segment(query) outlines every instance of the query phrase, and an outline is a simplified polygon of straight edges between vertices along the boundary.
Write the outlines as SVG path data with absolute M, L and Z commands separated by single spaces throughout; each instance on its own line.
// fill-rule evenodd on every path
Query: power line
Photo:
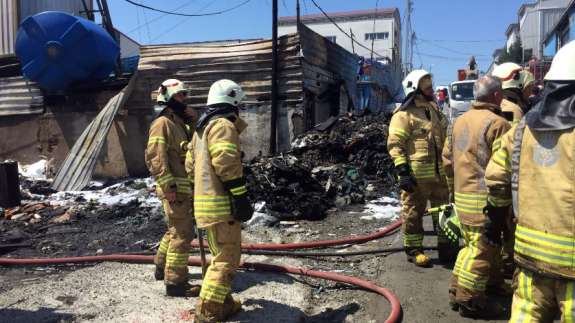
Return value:
M 439 40 L 435 39 L 437 40 L 427 40 L 425 41 L 434 42 L 446 42 L 465 43 L 480 43 L 495 42 L 499 42 L 506 41 L 505 39 L 501 39 L 483 40 L 450 40 L 442 39 L 444 40 Z
M 123 0 L 133 5 L 144 8 L 150 10 L 166 14 L 179 16 L 190 17 L 195 17 L 210 16 L 223 14 L 236 9 L 245 5 L 252 0 L 246 0 L 239 4 L 230 8 L 218 11 L 201 14 L 197 14 L 179 13 L 170 11 L 166 11 L 159 9 L 147 6 L 136 2 L 132 0 Z
M 150 43 L 160 38 L 164 35 L 171 32 L 171 31 L 175 29 L 193 17 L 184 17 L 186 18 L 181 18 L 183 19 L 170 27 L 159 35 L 154 38 L 150 40 Z M 201 12 L 206 9 L 213 5 L 216 1 L 217 0 L 212 0 L 204 6 L 197 11 Z
M 352 37 L 345 31 L 334 21 L 332 17 L 331 17 L 317 4 L 315 0 L 310 0 L 314 5 L 317 9 L 319 9 L 326 18 L 335 26 L 339 29 L 339 31 L 349 38 L 359 46 L 367 50 L 371 53 L 375 54 L 379 57 L 385 57 L 374 51 L 366 46 L 365 46 L 357 41 Z
M 481 56 L 486 57 L 491 57 L 491 55 L 477 54 L 462 52 L 446 47 L 441 46 L 436 44 L 434 44 L 430 41 L 424 39 L 418 38 L 418 40 L 419 40 L 430 45 L 431 46 L 445 50 L 456 54 L 463 55 L 481 57 Z
M 172 9 L 172 11 L 176 11 L 188 6 L 193 2 L 197 1 L 195 0 L 191 0 L 176 8 Z M 164 14 L 154 18 L 147 22 L 149 24 L 153 23 L 165 17 L 171 15 L 169 14 Z M 147 25 L 148 24 L 140 24 L 138 21 L 138 26 L 131 30 L 127 32 L 129 34 L 133 32 L 138 30 Z M 135 11 L 138 13 L 138 9 L 142 9 L 143 12 L 145 8 L 139 8 Z

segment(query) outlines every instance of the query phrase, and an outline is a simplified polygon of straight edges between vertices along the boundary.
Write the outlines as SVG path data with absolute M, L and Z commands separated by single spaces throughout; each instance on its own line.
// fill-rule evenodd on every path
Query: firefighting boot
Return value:
M 502 319 L 508 316 L 508 311 L 504 307 L 497 303 L 486 303 L 479 306 L 475 305 L 471 302 L 467 302 L 465 303 L 459 303 L 459 312 L 460 316 L 467 318 L 476 319 L 491 320 L 496 319 Z
M 172 297 L 198 297 L 200 293 L 201 289 L 201 285 L 192 285 L 188 283 L 182 283 L 184 284 L 172 285 L 170 284 L 166 285 L 166 295 Z
M 501 283 L 496 285 L 487 285 L 486 290 L 486 294 L 490 296 L 492 296 L 511 297 L 513 294 L 513 288 L 508 284 L 504 282 Z
M 230 295 L 228 295 L 225 300 L 223 304 L 218 303 L 201 299 L 196 306 L 195 311 L 195 316 L 194 323 L 204 323 L 221 322 L 226 320 L 240 311 L 242 307 L 241 301 L 236 300 Z
M 163 267 L 157 266 L 156 265 L 154 274 L 155 280 L 160 281 L 164 280 L 164 273 L 165 269 Z

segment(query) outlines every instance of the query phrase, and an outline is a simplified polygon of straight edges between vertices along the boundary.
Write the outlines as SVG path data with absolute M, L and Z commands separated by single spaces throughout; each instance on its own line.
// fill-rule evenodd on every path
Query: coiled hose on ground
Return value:
M 242 268 L 249 270 L 294 274 L 323 279 L 354 285 L 381 295 L 389 301 L 391 307 L 389 315 L 385 321 L 390 323 L 399 322 L 401 317 L 401 305 L 397 296 L 387 289 L 366 280 L 355 277 L 343 275 L 331 272 L 324 272 L 289 266 L 260 263 L 243 262 Z M 54 258 L 29 258 L 25 259 L 9 258 L 0 258 L 0 266 L 23 266 L 27 265 L 38 266 L 65 264 L 82 264 L 100 262 L 115 262 L 149 264 L 153 264 L 153 256 L 145 255 L 113 254 L 111 255 Z M 382 238 L 393 232 L 401 226 L 402 221 L 399 220 L 372 234 L 335 240 L 311 241 L 298 243 L 276 244 L 242 244 L 242 249 L 248 250 L 275 251 L 281 251 L 301 249 L 309 249 L 351 244 L 358 244 Z M 201 258 L 189 257 L 188 264 L 194 266 L 201 266 Z M 199 246 L 196 240 L 191 244 L 195 247 Z M 344 256 L 341 252 L 338 256 Z

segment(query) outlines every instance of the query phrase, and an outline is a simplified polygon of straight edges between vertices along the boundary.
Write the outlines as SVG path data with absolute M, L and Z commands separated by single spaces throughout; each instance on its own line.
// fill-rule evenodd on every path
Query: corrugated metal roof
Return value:
M 43 95 L 39 87 L 33 82 L 28 81 L 21 76 L 11 77 L 0 78 L 0 116 L 42 113 L 43 111 Z
M 141 56 L 138 68 L 140 75 L 137 88 L 130 102 L 130 107 L 151 108 L 153 103 L 150 94 L 156 90 L 163 80 L 170 78 L 178 78 L 185 82 L 190 88 L 189 104 L 196 107 L 203 107 L 206 103 L 208 90 L 212 83 L 220 79 L 227 78 L 239 83 L 247 94 L 245 104 L 262 105 L 269 104 L 271 87 L 271 56 L 272 44 L 271 40 L 258 41 L 238 44 L 209 46 L 194 45 L 146 46 L 141 48 Z M 289 105 L 293 106 L 301 103 L 303 99 L 302 86 L 302 74 L 299 53 L 300 48 L 298 35 L 293 34 L 284 36 L 279 39 L 280 46 L 279 51 L 281 59 L 279 66 L 280 71 L 279 90 L 280 101 L 284 101 Z
M 11 56 L 15 55 L 15 42 L 17 31 L 18 25 L 18 21 L 17 0 L 0 0 L 0 57 L 7 56 Z
M 77 16 L 81 16 L 86 18 L 86 14 L 84 12 L 84 8 L 82 0 L 23 0 L 19 2 L 19 17 L 21 22 L 28 17 L 44 11 L 62 11 Z M 92 0 L 86 0 L 86 3 L 89 10 L 93 8 Z

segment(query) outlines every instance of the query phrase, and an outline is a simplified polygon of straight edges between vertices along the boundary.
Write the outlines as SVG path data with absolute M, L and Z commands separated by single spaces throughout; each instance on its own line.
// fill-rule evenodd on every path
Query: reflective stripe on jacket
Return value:
M 489 199 L 495 203 L 510 204 L 512 193 L 511 187 L 513 172 L 513 153 L 515 148 L 519 157 L 517 171 L 517 227 L 515 235 L 515 260 L 520 266 L 533 271 L 569 279 L 575 279 L 575 196 L 574 192 L 575 182 L 575 129 L 559 131 L 531 131 L 527 126 L 520 134 L 521 122 L 502 137 L 501 148 L 493 155 L 486 172 L 486 182 L 489 189 Z M 516 142 L 517 134 L 522 138 L 521 142 Z
M 190 147 L 186 160 L 186 171 L 193 177 L 194 189 L 194 216 L 199 227 L 207 227 L 213 224 L 232 220 L 230 193 L 224 189 L 222 182 L 233 180 L 243 176 L 243 167 L 241 161 L 241 151 L 239 135 L 245 129 L 246 125 L 242 119 L 238 118 L 233 122 L 224 117 L 220 117 L 209 122 L 206 127 L 195 132 Z
M 470 226 L 482 226 L 485 222 L 485 217 L 482 212 L 487 202 L 487 188 L 485 184 L 485 170 L 493 152 L 499 149 L 501 142 L 500 137 L 509 130 L 510 126 L 507 120 L 500 115 L 500 108 L 492 104 L 481 102 L 474 102 L 470 110 L 457 118 L 453 127 L 451 138 L 454 142 L 449 142 L 449 137 L 443 151 L 443 164 L 449 181 L 453 181 L 453 191 L 458 215 L 461 223 Z
M 145 161 L 151 175 L 155 177 L 158 193 L 163 198 L 163 193 L 174 192 L 185 195 L 192 195 L 192 186 L 190 181 L 187 176 L 184 164 L 187 144 L 190 138 L 189 129 L 182 119 L 178 116 L 169 108 L 165 108 L 159 117 L 153 121 L 150 127 L 147 147 L 145 153 Z
M 391 119 L 387 144 L 389 152 L 396 166 L 407 163 L 409 164 L 418 182 L 429 182 L 444 181 L 444 176 L 441 160 L 441 153 L 446 136 L 447 122 L 445 117 L 434 102 L 430 102 L 418 95 L 412 104 L 396 112 Z

